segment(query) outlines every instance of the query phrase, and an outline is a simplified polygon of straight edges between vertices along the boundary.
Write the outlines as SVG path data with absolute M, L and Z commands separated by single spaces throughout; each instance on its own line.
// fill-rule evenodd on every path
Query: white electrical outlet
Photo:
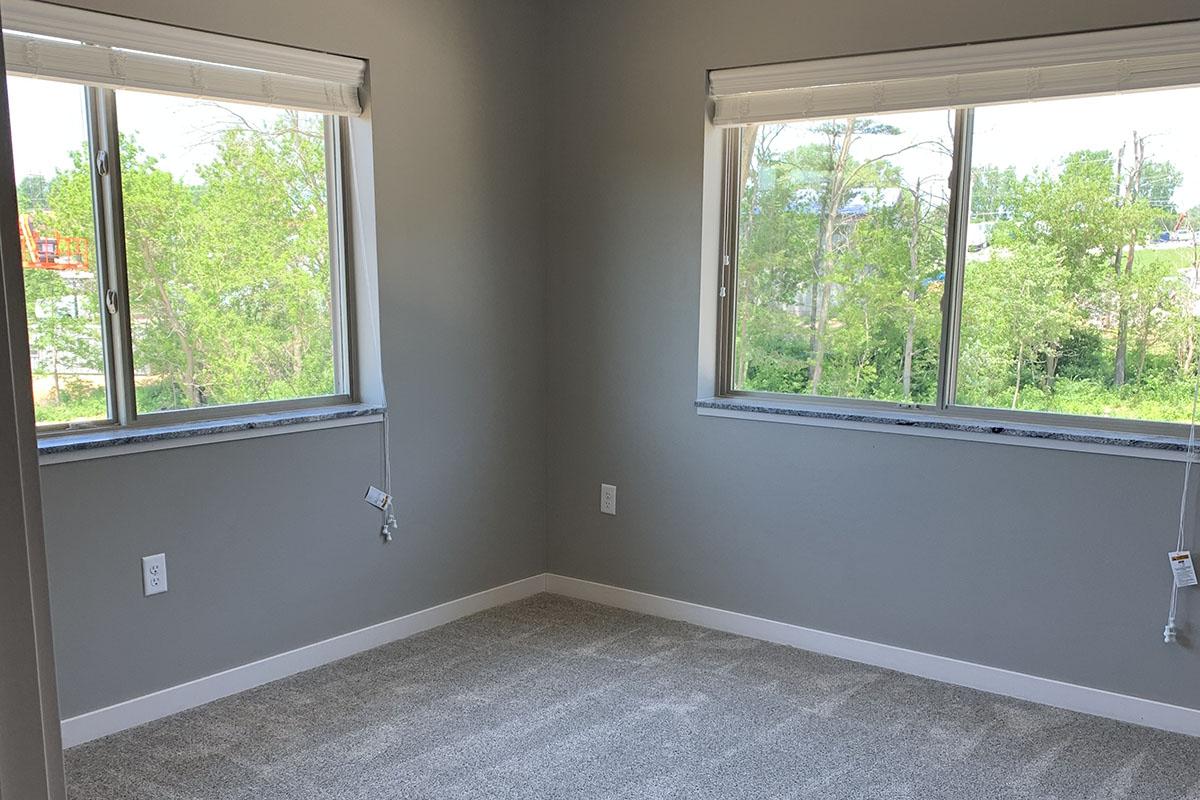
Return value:
M 168 591 L 165 554 L 160 554 L 146 556 L 142 558 L 143 585 L 145 597 Z
M 600 498 L 600 511 L 605 514 L 616 515 L 616 485 L 602 484 Z

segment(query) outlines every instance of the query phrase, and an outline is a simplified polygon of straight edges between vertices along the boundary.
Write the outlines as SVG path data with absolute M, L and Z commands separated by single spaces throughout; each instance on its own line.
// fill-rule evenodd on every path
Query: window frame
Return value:
M 733 364 L 737 326 L 737 270 L 740 202 L 745 179 L 740 173 L 740 150 L 743 126 L 725 127 L 721 132 L 721 189 L 716 331 L 715 397 L 764 402 L 816 409 L 844 409 L 884 414 L 896 411 L 938 419 L 949 419 L 1049 427 L 1058 429 L 1104 431 L 1158 436 L 1187 437 L 1189 425 L 1185 423 L 1017 410 L 957 404 L 955 400 L 963 299 L 962 275 L 967 253 L 967 229 L 969 217 L 975 105 L 944 109 L 955 114 L 946 237 L 947 252 L 939 343 L 936 398 L 934 403 L 907 403 L 874 399 L 742 390 L 733 386 Z
M 359 380 L 354 337 L 356 328 L 353 288 L 354 268 L 350 246 L 351 210 L 347 200 L 348 176 L 352 174 L 348 151 L 349 117 L 324 113 L 327 204 L 328 217 L 334 375 L 334 392 L 330 394 L 265 401 L 146 412 L 137 409 L 126 257 L 116 90 L 83 83 L 74 83 L 82 89 L 91 175 L 97 282 L 104 367 L 107 417 L 91 420 L 37 424 L 38 439 L 89 432 L 156 427 L 288 411 L 357 404 Z

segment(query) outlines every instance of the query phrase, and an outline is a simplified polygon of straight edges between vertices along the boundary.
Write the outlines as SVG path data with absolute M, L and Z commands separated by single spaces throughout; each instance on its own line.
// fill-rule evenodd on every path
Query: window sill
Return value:
M 1081 428 L 1052 426 L 948 416 L 937 416 L 900 410 L 880 412 L 844 407 L 813 405 L 755 398 L 714 397 L 695 400 L 698 415 L 743 419 L 754 419 L 814 426 L 843 428 L 1065 450 L 1104 453 L 1131 457 L 1184 461 L 1188 458 L 1186 438 Z
M 158 426 L 114 428 L 49 436 L 38 440 L 39 464 L 45 465 L 196 445 L 377 422 L 381 420 L 384 409 L 380 406 L 363 404 L 339 405 L 171 424 Z

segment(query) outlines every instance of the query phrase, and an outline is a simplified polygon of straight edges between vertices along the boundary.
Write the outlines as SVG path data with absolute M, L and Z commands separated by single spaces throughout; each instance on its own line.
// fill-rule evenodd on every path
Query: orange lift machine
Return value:
M 43 269 L 61 271 L 85 271 L 89 269 L 89 243 L 85 237 L 62 236 L 57 231 L 48 234 L 34 231 L 29 214 L 22 214 L 19 218 L 19 226 L 22 255 L 22 266 L 27 269 Z

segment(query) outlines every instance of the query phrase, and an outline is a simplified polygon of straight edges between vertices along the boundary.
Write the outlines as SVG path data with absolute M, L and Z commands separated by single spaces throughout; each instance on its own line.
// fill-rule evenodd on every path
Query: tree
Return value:
M 121 137 L 121 160 L 127 272 L 139 410 L 148 411 L 216 403 L 234 403 L 328 394 L 333 388 L 332 310 L 323 122 L 318 115 L 284 112 L 270 125 L 256 128 L 236 115 L 215 137 L 216 158 L 197 168 L 199 181 L 190 185 L 169 172 L 128 134 Z M 31 339 L 62 363 L 100 366 L 98 292 L 64 283 L 60 273 L 28 269 Z M 23 209 L 71 236 L 90 236 L 93 224 L 90 166 L 83 148 L 72 155 L 72 165 L 46 182 L 35 177 L 22 181 Z M 75 295 L 81 311 L 73 316 L 48 313 Z M 36 197 L 45 196 L 45 207 L 38 209 Z
M 54 384 L 53 400 L 61 403 L 65 398 L 64 377 L 83 371 L 102 373 L 103 359 L 99 326 L 99 295 L 94 273 L 80 270 L 58 270 L 37 269 L 25 271 L 25 288 L 30 345 L 35 360 L 34 369 L 40 371 L 48 368 Z M 30 220 L 30 229 L 41 234 L 52 234 L 60 229 L 65 233 L 91 239 L 91 228 L 76 226 L 71 203 L 67 202 L 70 191 L 64 185 L 71 178 L 60 172 L 51 181 L 40 175 L 25 176 L 18 185 L 18 210 Z M 81 151 L 71 154 L 75 164 L 84 158 Z M 102 413 L 102 405 L 91 413 Z
M 1020 196 L 1021 182 L 1014 167 L 1010 166 L 1003 168 L 991 165 L 980 165 L 972 168 L 971 191 L 970 200 L 971 222 L 990 223 L 1011 218 L 1016 211 L 1016 205 Z
M 853 262 L 861 266 L 847 286 L 845 298 L 839 309 L 840 335 L 847 335 L 860 323 L 863 328 L 862 343 L 845 349 L 857 348 L 860 374 L 870 365 L 875 380 L 872 393 L 906 402 L 932 402 L 936 387 L 936 358 L 939 341 L 941 312 L 940 305 L 945 267 L 945 233 L 948 211 L 945 196 L 939 191 L 944 182 L 936 178 L 917 178 L 909 185 L 899 173 L 893 177 L 901 190 L 896 204 L 877 209 L 855 228 Z
M 204 364 L 205 383 L 217 403 L 330 393 L 333 382 L 329 247 L 323 132 L 319 126 L 307 125 L 296 113 L 288 113 L 268 132 L 239 127 L 225 132 L 217 159 L 200 170 L 204 188 L 197 197 L 194 235 L 203 248 L 192 289 L 208 311 L 194 320 L 198 340 L 210 344 Z
M 1197 360 L 1197 334 L 1193 313 L 1200 291 L 1200 244 L 1150 246 L 1163 229 L 1200 227 L 1173 207 L 1183 176 L 1169 161 L 1152 159 L 1146 135 L 1137 135 L 1117 151 L 1079 150 L 1025 176 L 1005 164 L 984 165 L 973 172 L 971 223 L 988 227 L 987 246 L 968 254 L 958 367 L 958 402 L 1155 419 L 1186 418 L 1186 389 Z M 746 167 L 739 224 L 736 383 L 740 388 L 921 403 L 935 398 L 947 212 L 943 175 L 910 175 L 912 161 L 895 158 L 904 148 L 873 158 L 899 130 L 863 132 L 860 121 L 849 119 L 815 125 L 761 126 L 744 136 L 741 155 Z M 937 142 L 916 143 L 936 152 Z
M 750 163 L 741 199 L 739 227 L 738 302 L 735 385 L 773 391 L 891 397 L 908 402 L 930 399 L 936 383 L 936 322 L 945 254 L 945 176 L 923 178 L 911 187 L 891 158 L 913 147 L 939 148 L 935 141 L 898 145 L 885 154 L 864 158 L 855 156 L 856 143 L 873 136 L 875 154 L 900 130 L 866 120 L 844 120 L 808 126 L 800 143 L 787 150 L 775 145 L 782 135 L 794 140 L 797 130 L 765 125 L 755 130 L 752 150 L 743 132 L 742 158 Z
M 204 279 L 197 269 L 203 266 L 203 244 L 195 235 L 195 205 L 192 192 L 169 172 L 159 167 L 158 160 L 144 151 L 131 136 L 121 136 L 121 169 L 124 203 L 126 258 L 133 329 L 134 360 L 139 368 L 168 379 L 172 395 L 182 391 L 182 403 L 191 407 L 207 402 L 203 371 L 205 344 L 197 329 L 197 322 L 212 310 L 193 290 Z
M 1190 316 L 1191 291 L 1175 263 L 1165 258 L 1148 258 L 1143 261 L 1136 272 L 1130 276 L 1126 301 L 1129 317 L 1129 330 L 1135 335 L 1135 380 L 1141 382 L 1146 368 L 1146 361 L 1151 346 L 1161 335 L 1169 335 L 1172 319 L 1185 319 Z
M 736 385 L 779 391 L 801 392 L 808 381 L 799 373 L 806 372 L 807 352 L 800 316 L 794 312 L 807 288 L 807 269 L 803 266 L 816 243 L 816 217 L 805 207 L 797 205 L 796 198 L 803 188 L 809 167 L 794 153 L 777 155 L 772 145 L 783 130 L 783 125 L 761 127 L 743 134 L 743 159 L 749 159 L 739 212 L 738 303 Z
M 1137 284 L 1134 274 L 1136 248 L 1157 227 L 1161 227 L 1164 211 L 1174 211 L 1169 200 L 1180 180 L 1177 170 L 1168 163 L 1157 164 L 1146 160 L 1146 136 L 1139 136 L 1135 130 L 1131 138 L 1132 152 L 1127 171 L 1122 171 L 1125 149 L 1124 143 L 1117 158 L 1116 177 L 1119 197 L 1120 225 L 1128 232 L 1126 240 L 1117 247 L 1114 257 L 1113 284 L 1117 307 L 1117 327 L 1113 379 L 1113 385 L 1119 388 L 1125 384 L 1130 316 Z
M 1113 189 L 1112 176 L 1114 168 L 1112 154 L 1106 151 L 1076 151 L 1066 156 L 1058 173 L 1040 169 L 1012 187 L 1014 194 L 1005 203 L 1012 213 L 997 223 L 993 231 L 992 241 L 1001 251 L 1025 245 L 1035 245 L 1054 248 L 1066 270 L 1063 312 L 1073 319 L 1064 334 L 1087 324 L 1088 319 L 1100 306 L 1099 290 L 1109 254 L 1122 240 L 1119 212 Z M 1052 391 L 1057 376 L 1062 341 L 1046 343 L 1043 385 Z
M 963 347 L 969 358 L 991 362 L 1001 370 L 974 370 L 975 385 L 964 386 L 972 403 L 995 406 L 1000 403 L 998 388 L 1007 382 L 1000 378 L 1005 367 L 1010 377 L 1011 394 L 1006 405 L 1013 409 L 1019 408 L 1024 376 L 1031 363 L 1062 339 L 1072 321 L 1066 290 L 1069 271 L 1061 253 L 1054 247 L 1044 244 L 1022 243 L 1003 253 L 994 253 L 987 261 L 971 263 L 965 272 L 964 292 L 970 292 L 973 302 L 964 308 Z M 986 376 L 981 383 L 978 376 Z
M 1183 181 L 1183 174 L 1171 163 L 1147 160 L 1140 171 L 1138 193 L 1156 212 L 1153 222 L 1159 229 L 1170 229 L 1177 220 L 1178 214 L 1173 198 Z
M 809 393 L 819 393 L 827 344 L 826 340 L 833 284 L 831 277 L 835 268 L 840 248 L 849 239 L 837 236 L 844 223 L 844 206 L 856 191 L 879 183 L 871 179 L 879 174 L 876 168 L 886 157 L 877 157 L 857 164 L 850 155 L 855 141 L 864 135 L 898 135 L 901 131 L 896 127 L 853 116 L 844 121 L 828 121 L 813 128 L 825 138 L 825 145 L 818 151 L 824 175 L 817 188 L 818 236 L 812 258 L 813 269 L 810 347 L 812 353 L 809 370 Z
M 17 188 L 18 198 L 18 205 L 23 213 L 30 213 L 49 210 L 49 198 L 48 194 L 49 184 L 44 175 L 26 175 L 19 183 Z
M 1042 170 L 1015 186 L 1010 216 L 996 224 L 992 240 L 1001 248 L 1022 244 L 1047 245 L 1057 250 L 1066 269 L 1067 307 L 1072 319 L 1064 334 L 1089 324 L 1088 320 L 1098 314 L 1111 315 L 1116 321 L 1112 383 L 1119 388 L 1125 381 L 1130 304 L 1137 248 L 1160 221 L 1180 180 L 1178 171 L 1171 164 L 1148 161 L 1145 156 L 1145 137 L 1133 134 L 1131 154 L 1127 159 L 1124 145 L 1116 156 L 1106 151 L 1078 151 L 1067 155 L 1058 174 Z M 1061 342 L 1051 342 L 1046 349 L 1045 387 L 1052 390 L 1057 373 Z

